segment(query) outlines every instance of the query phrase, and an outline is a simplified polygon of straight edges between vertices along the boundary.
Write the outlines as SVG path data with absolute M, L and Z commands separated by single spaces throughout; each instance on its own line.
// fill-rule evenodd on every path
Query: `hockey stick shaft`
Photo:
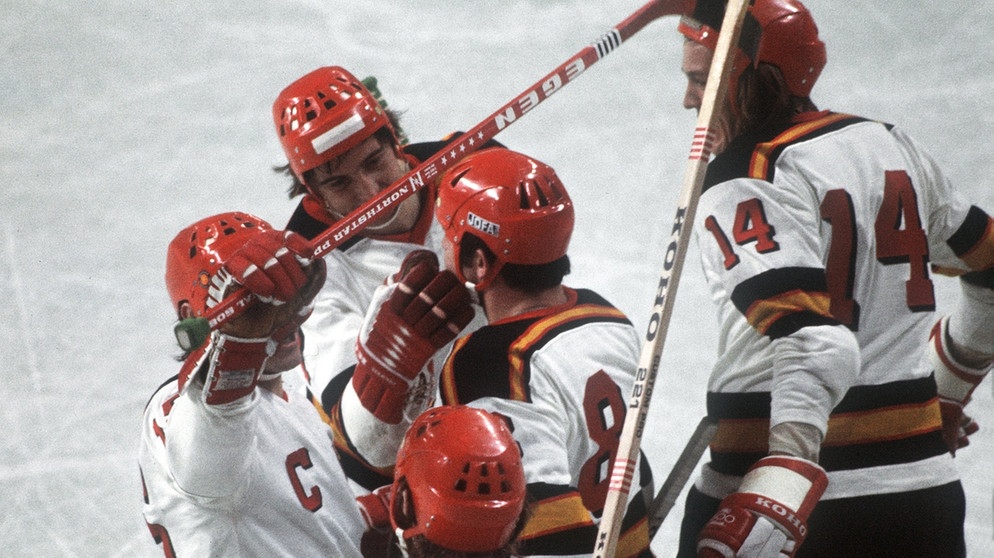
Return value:
M 730 71 L 748 0 L 730 0 L 727 4 L 723 22 L 709 72 L 693 138 L 669 243 L 665 252 L 663 265 L 630 400 L 610 478 L 604 510 L 596 537 L 593 557 L 598 558 L 614 558 L 629 491 L 637 462 L 659 364 L 672 313 L 674 301 L 686 254 L 694 219 L 714 138 L 713 130 L 718 123 L 718 105 L 726 96 Z
M 648 521 L 650 541 L 666 518 L 710 443 L 717 429 L 717 421 L 706 416 L 701 419 L 651 504 L 648 513 Z
M 427 159 L 396 182 L 337 222 L 314 239 L 309 254 L 301 254 L 307 257 L 319 257 L 340 246 L 360 232 L 380 215 L 416 193 L 463 157 L 477 149 L 580 75 L 588 68 L 607 55 L 651 22 L 665 15 L 683 14 L 692 4 L 692 0 L 653 0 L 644 5 L 593 43 L 582 49 L 536 83 L 448 145 L 446 149 Z M 254 297 L 241 287 L 208 311 L 198 324 L 180 322 L 175 333 L 181 346 L 192 343 L 197 346 L 205 340 L 206 332 L 219 326 L 242 312 L 254 303 Z

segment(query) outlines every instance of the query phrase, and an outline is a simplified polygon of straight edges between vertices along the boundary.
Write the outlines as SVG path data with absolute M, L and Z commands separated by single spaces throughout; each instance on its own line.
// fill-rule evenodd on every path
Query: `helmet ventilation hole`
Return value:
M 521 209 L 533 209 L 550 205 L 548 197 L 535 179 L 528 181 L 521 181 L 518 186 L 518 190 Z M 533 208 L 533 201 L 535 205 Z
M 454 176 L 450 182 L 450 185 L 454 188 L 467 173 L 471 172 L 472 168 L 468 167 L 463 170 L 454 175 Z

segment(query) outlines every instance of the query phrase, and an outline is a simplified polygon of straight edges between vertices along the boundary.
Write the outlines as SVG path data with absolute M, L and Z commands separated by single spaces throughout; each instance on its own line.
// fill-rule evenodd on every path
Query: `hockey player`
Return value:
M 318 404 L 287 384 L 303 381 L 298 326 L 309 317 L 312 301 L 324 278 L 324 261 L 300 261 L 293 255 L 307 248 L 298 234 L 273 230 L 269 224 L 249 214 L 233 212 L 205 218 L 181 231 L 169 245 L 166 269 L 167 286 L 179 319 L 202 315 L 235 282 L 243 284 L 261 300 L 244 314 L 226 321 L 212 336 L 208 345 L 185 356 L 181 373 L 158 389 L 145 410 L 140 460 L 145 498 L 144 514 L 150 530 L 167 555 L 254 556 L 258 555 L 359 556 L 359 542 L 366 525 L 332 449 L 332 432 Z M 460 509 L 460 523 L 409 528 L 408 539 L 427 534 L 433 542 L 459 540 L 458 550 L 507 550 L 523 513 L 524 481 L 517 447 L 500 420 L 476 410 L 440 410 L 423 418 L 421 428 L 408 434 L 408 453 L 401 452 L 398 494 L 414 493 L 421 515 L 406 510 L 411 521 L 426 521 L 449 506 Z M 440 272 L 433 254 L 419 250 L 389 289 L 368 331 L 363 332 L 361 355 L 370 362 L 359 367 L 359 385 L 346 391 L 377 412 L 349 413 L 352 428 L 366 430 L 380 416 L 394 416 L 407 406 L 405 381 L 383 366 L 402 348 L 408 360 L 449 342 L 471 313 L 468 293 L 449 271 Z M 430 500 L 430 495 L 452 489 L 458 479 L 440 476 L 443 471 L 457 476 L 468 459 L 475 466 L 493 464 L 494 490 L 486 497 L 469 497 L 463 509 L 448 499 L 445 506 Z M 401 442 L 383 435 L 369 451 L 396 455 Z M 461 461 L 456 469 L 425 468 L 424 461 L 432 455 Z M 456 537 L 452 530 L 462 526 L 475 528 Z M 436 486 L 443 478 L 454 481 L 445 487 Z M 424 303 L 435 296 L 438 304 Z M 436 316 L 451 313 L 451 320 Z
M 464 406 L 440 406 L 428 410 L 415 420 L 408 431 L 399 452 L 392 485 L 359 498 L 372 525 L 380 527 L 389 546 L 376 552 L 363 545 L 366 556 L 404 556 L 412 558 L 447 557 L 499 558 L 517 556 L 516 541 L 527 515 L 525 480 L 520 451 L 503 418 L 486 411 Z
M 723 108 L 727 118 L 718 155 L 709 164 L 695 224 L 704 270 L 719 315 L 720 353 L 708 384 L 707 409 L 720 422 L 708 463 L 687 498 L 679 556 L 964 557 L 964 495 L 950 453 L 961 443 L 962 406 L 994 357 L 994 279 L 994 225 L 989 215 L 956 192 L 924 149 L 894 125 L 816 108 L 809 95 L 827 59 L 811 13 L 798 0 L 756 0 L 748 12 Z M 693 17 L 683 19 L 678 28 L 685 37 L 683 67 L 689 81 L 684 106 L 698 109 L 725 3 L 700 1 Z M 935 328 L 930 359 L 924 349 L 935 319 L 934 272 L 947 271 L 962 276 L 963 304 Z
M 272 229 L 267 222 L 245 213 L 226 213 L 203 219 L 181 231 L 169 245 L 165 281 L 179 319 L 202 315 L 235 280 L 261 300 L 242 315 L 224 322 L 204 347 L 187 354 L 180 374 L 160 387 L 145 408 L 139 457 L 144 493 L 143 515 L 155 540 L 162 545 L 165 556 L 357 556 L 365 525 L 343 472 L 332 450 L 332 431 L 309 400 L 283 384 L 283 375 L 299 372 L 300 352 L 297 328 L 310 311 L 310 304 L 325 276 L 323 261 L 299 263 L 294 254 L 305 247 L 301 236 Z
M 400 145 L 396 119 L 356 77 L 342 67 L 322 67 L 303 76 L 286 87 L 274 101 L 273 112 L 277 133 L 289 163 L 287 169 L 293 180 L 290 197 L 303 196 L 286 228 L 311 239 L 389 186 L 422 161 L 447 145 L 447 141 Z M 417 194 L 389 208 L 360 235 L 325 256 L 328 268 L 327 279 L 316 300 L 313 315 L 302 327 L 305 339 L 304 359 L 312 387 L 337 428 L 336 445 L 349 476 L 369 491 L 390 482 L 393 451 L 361 459 L 355 445 L 366 445 L 370 441 L 357 439 L 362 434 L 342 428 L 340 401 L 357 362 L 355 342 L 378 287 L 395 274 L 411 251 L 427 249 L 441 256 L 441 234 L 432 217 L 436 185 L 428 184 Z M 412 414 L 389 433 L 399 441 Z
M 570 268 L 567 250 L 574 223 L 573 203 L 553 169 L 533 158 L 505 149 L 487 149 L 468 156 L 441 176 L 436 216 L 445 231 L 445 263 L 461 280 L 473 283 L 489 324 L 457 340 L 440 376 L 440 394 L 444 404 L 465 404 L 506 416 L 520 445 L 529 494 L 535 501 L 521 537 L 521 551 L 529 555 L 590 555 L 608 487 L 610 464 L 614 459 L 639 356 L 638 336 L 628 318 L 595 292 L 563 286 L 562 280 Z M 650 555 L 644 492 L 636 488 L 631 495 L 617 556 Z M 632 484 L 652 493 L 651 473 L 643 458 Z

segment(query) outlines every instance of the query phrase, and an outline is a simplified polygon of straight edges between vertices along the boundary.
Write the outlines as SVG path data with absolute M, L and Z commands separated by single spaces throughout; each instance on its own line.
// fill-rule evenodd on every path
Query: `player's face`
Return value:
M 683 102 L 683 106 L 688 109 L 693 109 L 699 112 L 712 59 L 713 52 L 706 47 L 693 41 L 685 40 L 683 47 L 683 55 L 681 68 L 687 79 L 687 85 Z
M 287 371 L 302 363 L 302 351 L 301 339 L 296 329 L 285 338 L 279 341 L 276 351 L 270 358 L 266 360 L 266 365 L 265 372 L 272 373 Z
M 322 199 L 327 210 L 335 217 L 341 218 L 372 198 L 401 178 L 409 169 L 408 164 L 389 143 L 383 143 L 375 137 L 370 137 L 338 158 L 323 164 L 309 171 L 307 178 L 309 187 Z M 404 204 L 402 203 L 370 224 L 369 227 L 372 231 L 393 221 Z M 417 204 L 417 196 L 412 196 L 405 201 Z M 407 227 L 400 230 L 407 230 L 414 222 L 407 224 Z M 388 232 L 401 232 L 392 229 Z
M 683 55 L 681 68 L 687 79 L 687 84 L 683 101 L 683 106 L 688 109 L 692 109 L 699 114 L 712 60 L 713 52 L 705 46 L 690 40 L 684 40 Z M 733 117 L 727 102 L 723 102 L 714 108 L 716 117 L 711 130 L 712 136 L 711 151 L 716 154 L 722 152 L 726 146 L 727 140 L 732 137 L 733 125 Z

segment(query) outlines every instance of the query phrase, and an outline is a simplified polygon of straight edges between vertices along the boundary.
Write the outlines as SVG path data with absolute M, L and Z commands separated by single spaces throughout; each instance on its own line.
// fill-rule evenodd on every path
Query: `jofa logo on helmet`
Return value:
M 467 224 L 471 227 L 481 232 L 495 237 L 499 237 L 499 225 L 483 218 L 471 212 L 467 213 Z

